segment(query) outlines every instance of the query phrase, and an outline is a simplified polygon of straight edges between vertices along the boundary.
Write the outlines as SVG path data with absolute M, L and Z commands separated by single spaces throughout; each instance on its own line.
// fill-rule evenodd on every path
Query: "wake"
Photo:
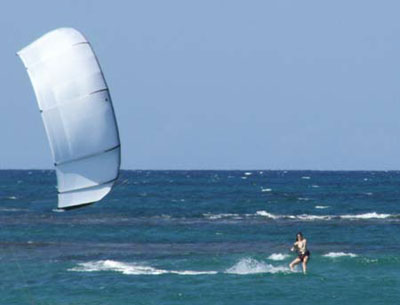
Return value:
M 191 276 L 198 275 L 232 274 L 242 275 L 266 273 L 272 274 L 281 273 L 285 274 L 290 273 L 294 273 L 286 266 L 276 266 L 250 258 L 243 258 L 231 267 L 223 271 L 216 271 L 212 270 L 206 271 L 182 270 L 169 270 L 157 268 L 151 266 L 135 263 L 129 263 L 112 260 L 104 260 L 92 261 L 80 263 L 75 267 L 68 269 L 68 271 L 79 272 L 100 272 L 104 271 L 113 272 L 117 272 L 126 275 L 162 275 L 166 274 L 187 275 Z M 276 258 L 272 255 L 271 260 L 281 260 L 281 256 Z

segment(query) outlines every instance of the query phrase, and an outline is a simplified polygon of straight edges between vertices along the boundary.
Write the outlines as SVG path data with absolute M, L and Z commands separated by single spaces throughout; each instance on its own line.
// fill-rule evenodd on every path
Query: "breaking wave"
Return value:
M 396 214 L 388 214 L 372 212 L 360 214 L 333 215 L 312 215 L 308 214 L 294 215 L 276 215 L 263 210 L 256 212 L 256 215 L 265 217 L 273 219 L 291 219 L 304 221 L 323 220 L 341 219 L 348 220 L 358 220 L 381 219 L 388 219 L 386 218 L 395 219 L 400 218 L 400 215 Z
M 382 219 L 394 217 L 398 217 L 400 215 L 384 214 L 379 214 L 375 212 L 370 212 L 372 213 L 367 213 L 355 215 L 341 215 L 340 217 L 344 219 L 374 219 L 372 218 Z
M 211 220 L 214 220 L 226 218 L 240 219 L 242 218 L 239 214 L 233 213 L 224 213 L 216 214 L 208 213 L 204 213 L 203 216 Z
M 273 219 L 290 219 L 306 221 L 309 220 L 328 220 L 332 219 L 333 216 L 325 215 L 310 215 L 306 214 L 298 215 L 277 215 L 270 213 L 266 211 L 257 211 L 256 213 L 257 215 Z
M 187 222 L 194 221 L 198 221 L 200 216 L 201 219 L 205 219 L 209 221 L 235 221 L 258 220 L 262 219 L 275 220 L 298 221 L 332 221 L 336 220 L 347 221 L 370 221 L 377 220 L 400 221 L 400 214 L 394 214 L 371 212 L 356 214 L 344 214 L 340 215 L 328 214 L 323 215 L 307 214 L 299 214 L 295 215 L 285 214 L 274 214 L 265 210 L 260 210 L 253 213 L 203 213 L 199 215 L 187 216 L 189 215 L 178 217 L 175 215 L 169 215 L 165 214 L 134 218 L 139 220 L 152 219 L 160 219 L 172 221 L 183 221 Z M 330 208 L 330 206 L 318 206 L 318 205 L 313 208 L 321 210 Z M 63 210 L 53 209 L 52 212 L 61 212 Z M 10 209 L 9 211 L 18 211 L 16 210 Z M 1 207 L 0 211 L 2 211 Z

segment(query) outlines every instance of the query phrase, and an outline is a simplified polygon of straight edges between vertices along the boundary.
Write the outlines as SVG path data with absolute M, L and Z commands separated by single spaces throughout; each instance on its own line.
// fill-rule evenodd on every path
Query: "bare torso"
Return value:
M 305 254 L 307 250 L 306 245 L 306 239 L 303 239 L 303 240 L 295 242 L 294 245 L 294 247 L 298 253 L 303 255 Z

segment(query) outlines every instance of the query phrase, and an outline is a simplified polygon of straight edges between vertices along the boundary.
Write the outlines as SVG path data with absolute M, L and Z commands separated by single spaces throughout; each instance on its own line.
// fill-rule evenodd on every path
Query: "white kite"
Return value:
M 48 138 L 56 171 L 58 186 L 58 207 L 62 209 L 69 209 L 93 203 L 100 200 L 109 193 L 119 174 L 120 162 L 120 142 L 118 128 L 108 88 L 98 61 L 87 39 L 77 30 L 70 28 L 60 28 L 46 34 L 21 50 L 17 53 L 25 65 L 34 90 Z

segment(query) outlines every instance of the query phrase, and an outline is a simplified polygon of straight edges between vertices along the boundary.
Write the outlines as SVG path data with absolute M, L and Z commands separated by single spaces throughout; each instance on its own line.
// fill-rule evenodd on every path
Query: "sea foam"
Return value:
M 273 219 L 291 219 L 304 221 L 323 220 L 328 220 L 332 219 L 333 216 L 327 215 L 311 215 L 307 214 L 295 215 L 276 215 L 263 210 L 256 212 L 256 215 L 265 217 Z
M 272 254 L 267 258 L 270 260 L 277 261 L 281 261 L 286 259 L 290 256 L 287 254 L 278 253 L 274 253 Z
M 375 212 L 371 212 L 369 213 L 360 214 L 354 215 L 341 215 L 340 217 L 343 219 L 379 219 L 383 219 L 395 216 L 396 215 L 386 214 L 380 214 Z
M 257 210 L 256 215 L 263 216 L 268 218 L 277 219 L 281 217 L 279 215 L 275 215 L 264 210 L 260 210 L 262 211 L 258 211 Z
M 361 220 L 378 219 L 395 218 L 399 218 L 400 215 L 392 214 L 387 214 L 372 212 L 360 214 L 356 214 L 334 215 L 314 215 L 310 214 L 290 215 L 276 215 L 263 210 L 260 211 L 256 211 L 256 215 L 265 217 L 270 218 L 275 220 L 278 219 L 291 219 L 303 221 L 324 220 L 340 219 L 349 220 Z M 327 207 L 322 206 L 318 206 L 319 209 Z
M 240 219 L 240 215 L 235 213 L 224 213 L 216 214 L 208 213 L 204 213 L 203 216 L 211 220 L 214 220 L 226 218 L 231 218 Z
M 27 211 L 27 209 L 16 208 L 12 208 L 2 207 L 1 209 L 0 207 L 0 212 L 14 212 Z
M 329 253 L 322 255 L 325 257 L 332 258 L 347 257 L 351 257 L 353 258 L 359 256 L 353 253 L 337 252 L 329 252 Z
M 330 207 L 328 206 L 316 205 L 315 208 L 318 209 L 325 209 Z
M 101 260 L 97 261 L 91 261 L 83 263 L 79 263 L 78 266 L 72 268 L 67 271 L 85 272 L 89 272 L 110 271 L 119 272 L 126 275 L 158 275 L 167 274 L 190 275 L 194 275 L 215 274 L 218 272 L 214 271 L 209 271 L 177 270 L 168 270 L 155 268 L 150 266 L 142 265 L 134 263 L 128 263 L 111 260 Z
M 251 258 L 243 258 L 237 263 L 233 266 L 224 271 L 226 272 L 224 273 L 244 275 L 246 274 L 267 273 L 273 273 L 271 274 L 280 273 L 287 273 L 291 272 L 289 268 L 285 266 L 275 266 L 262 262 L 256 260 Z
M 253 213 L 242 214 L 234 213 L 221 213 L 217 214 L 209 213 L 203 213 L 203 217 L 204 217 L 210 220 L 222 220 L 226 219 L 239 220 L 250 219 L 256 217 L 263 217 L 274 220 L 283 220 L 306 221 L 320 221 L 341 220 L 345 220 L 350 221 L 391 219 L 396 220 L 400 219 L 400 214 L 388 214 L 382 213 L 372 212 L 357 214 L 330 215 L 328 214 L 323 215 L 307 214 L 289 215 L 291 214 L 274 214 L 265 210 L 260 210 Z M 317 205 L 314 209 L 325 209 L 330 208 L 330 206 Z
M 111 260 L 99 260 L 97 261 L 92 261 L 80 263 L 75 267 L 68 269 L 68 271 L 79 272 L 118 272 L 127 275 L 161 275 L 166 274 L 189 275 L 211 275 L 219 273 L 218 271 L 205 271 L 183 270 L 170 270 L 155 268 L 150 266 L 134 263 L 129 263 Z M 221 273 L 244 275 L 248 274 L 267 273 L 273 274 L 278 273 L 291 273 L 290 269 L 286 266 L 275 266 L 249 258 L 243 258 L 235 264 Z

